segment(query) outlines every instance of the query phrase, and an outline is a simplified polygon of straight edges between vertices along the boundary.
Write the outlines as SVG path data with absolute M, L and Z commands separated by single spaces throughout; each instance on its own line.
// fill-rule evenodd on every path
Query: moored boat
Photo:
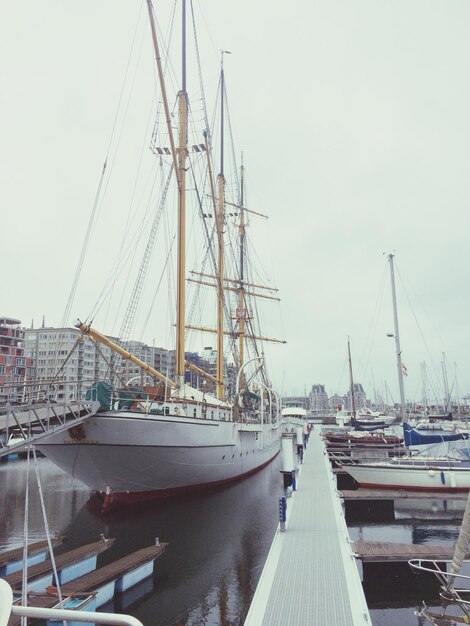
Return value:
M 328 431 L 323 434 L 324 439 L 329 443 L 342 445 L 340 444 L 348 445 L 352 444 L 360 446 L 381 446 L 386 445 L 391 447 L 395 446 L 399 446 L 403 444 L 403 438 L 392 435 L 386 435 L 382 432 L 378 433 L 357 432 L 351 431 L 345 433 L 343 432 Z
M 221 128 L 220 169 L 217 181 L 213 180 L 211 134 L 206 126 L 200 130 L 205 143 L 188 143 L 188 135 L 194 132 L 194 119 L 190 124 L 186 76 L 186 3 L 182 0 L 182 85 L 176 97 L 178 112 L 178 143 L 168 101 L 152 3 L 148 0 L 149 16 L 164 112 L 167 146 L 154 149 L 160 162 L 176 180 L 177 214 L 177 234 L 175 377 L 171 378 L 137 358 L 86 322 L 76 324 L 83 334 L 139 367 L 162 387 L 158 392 L 140 392 L 124 401 L 110 388 L 110 398 L 93 417 L 67 432 L 43 437 L 38 448 L 53 462 L 104 496 L 104 508 L 149 498 L 167 496 L 220 485 L 243 478 L 267 465 L 280 452 L 280 414 L 279 397 L 272 388 L 266 371 L 263 346 L 265 342 L 285 342 L 262 336 L 256 325 L 254 298 L 277 300 L 275 288 L 261 286 L 248 262 L 247 213 L 261 215 L 245 207 L 242 166 L 236 202 L 230 202 L 226 195 L 224 168 L 223 132 L 225 81 L 222 63 L 219 83 Z M 200 247 L 208 250 L 206 261 L 212 264 L 212 273 L 192 272 L 193 278 L 186 278 L 186 189 L 195 186 L 193 214 L 201 216 L 203 241 Z M 211 287 L 216 294 L 216 329 L 194 326 L 188 323 L 185 306 L 187 281 Z M 195 330 L 215 334 L 217 338 L 215 373 L 203 370 L 185 358 L 185 333 Z M 185 378 L 189 370 L 206 379 L 212 388 L 210 393 L 187 385 Z M 236 383 L 228 390 L 224 352 L 230 348 L 236 371 Z M 195 181 L 186 182 L 186 172 L 193 172 L 192 152 L 194 148 L 204 186 L 199 189 Z M 226 250 L 232 241 L 238 244 L 230 257 L 231 273 L 226 269 Z M 228 242 L 223 233 L 234 223 L 238 235 Z M 147 250 L 140 269 L 143 273 L 149 263 Z M 140 290 L 143 280 L 139 273 L 136 293 Z M 213 228 L 210 233 L 207 220 L 213 217 Z M 166 186 L 162 190 L 162 203 L 166 202 Z M 128 310 L 132 313 L 136 305 L 132 299 Z M 203 125 L 209 117 L 204 113 Z M 236 208 L 226 209 L 226 204 Z
M 431 457 L 423 457 L 419 458 L 402 458 L 381 462 L 356 463 L 351 465 L 345 465 L 344 469 L 363 487 L 387 489 L 402 489 L 415 491 L 456 492 L 470 490 L 470 461 L 466 460 Z

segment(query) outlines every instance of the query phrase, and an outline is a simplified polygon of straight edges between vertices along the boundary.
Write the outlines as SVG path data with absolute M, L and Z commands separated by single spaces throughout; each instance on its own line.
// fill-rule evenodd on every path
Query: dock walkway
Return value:
M 311 434 L 298 477 L 298 490 L 287 502 L 287 532 L 277 531 L 245 622 L 245 626 L 323 626 L 328 623 L 337 626 L 358 626 L 370 625 L 371 621 L 354 555 L 354 547 L 350 542 L 340 500 L 336 490 L 336 482 L 319 431 L 315 430 Z

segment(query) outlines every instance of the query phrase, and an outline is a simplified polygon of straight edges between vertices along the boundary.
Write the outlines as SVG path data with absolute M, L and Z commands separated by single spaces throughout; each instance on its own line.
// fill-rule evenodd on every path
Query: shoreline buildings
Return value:
M 48 327 L 44 324 L 39 328 L 26 328 L 21 325 L 21 320 L 4 316 L 0 318 L 0 403 L 15 403 L 51 399 L 61 402 L 85 399 L 87 389 L 96 381 L 103 380 L 117 386 L 131 383 L 137 386 L 148 383 L 142 370 L 129 360 L 119 357 L 105 346 L 98 345 L 76 328 L 70 327 Z M 175 378 L 175 351 L 131 340 L 120 344 L 123 348 L 171 379 Z M 186 353 L 186 360 L 193 362 L 200 369 L 215 376 L 217 351 L 208 345 L 200 356 L 197 352 Z M 214 384 L 200 375 L 188 370 L 186 374 L 186 382 L 210 395 L 214 390 Z M 236 369 L 233 364 L 225 363 L 227 396 L 235 395 Z M 120 342 L 116 337 L 110 337 L 114 342 Z

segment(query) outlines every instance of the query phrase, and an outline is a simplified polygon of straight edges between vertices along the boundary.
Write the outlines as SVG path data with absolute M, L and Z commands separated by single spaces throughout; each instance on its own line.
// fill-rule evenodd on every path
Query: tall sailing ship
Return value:
M 93 390 L 101 397 L 101 409 L 86 421 L 64 433 L 48 435 L 36 446 L 54 463 L 102 495 L 104 508 L 151 498 L 170 495 L 228 483 L 253 473 L 270 463 L 280 450 L 280 398 L 272 388 L 267 375 L 262 348 L 264 341 L 285 342 L 261 336 L 255 328 L 253 297 L 277 301 L 276 290 L 253 282 L 247 266 L 247 221 L 254 212 L 246 207 L 244 200 L 243 165 L 240 169 L 239 195 L 236 202 L 227 201 L 224 166 L 224 142 L 225 82 L 222 56 L 219 88 L 220 108 L 220 171 L 215 181 L 213 174 L 211 132 L 204 127 L 199 143 L 190 146 L 188 137 L 193 127 L 188 122 L 190 109 L 187 91 L 186 44 L 186 0 L 182 0 L 182 79 L 175 105 L 178 128 L 176 133 L 165 83 L 165 75 L 152 3 L 147 0 L 148 10 L 162 102 L 162 114 L 169 143 L 154 150 L 160 160 L 168 160 L 168 180 L 175 178 L 177 195 L 176 344 L 176 375 L 174 380 L 129 353 L 122 344 L 113 341 L 86 322 L 77 322 L 77 327 L 96 344 L 106 346 L 116 354 L 114 364 L 129 360 L 140 367 L 153 384 L 136 391 L 127 386 L 121 394 L 109 386 L 95 385 Z M 197 212 L 202 217 L 207 237 L 206 243 L 212 272 L 191 272 L 191 279 L 186 277 L 186 230 L 187 188 L 196 186 L 194 178 L 188 181 L 188 172 L 193 173 L 192 152 L 197 154 L 199 170 L 204 158 L 208 194 L 197 188 Z M 217 325 L 214 329 L 187 324 L 186 318 L 186 285 L 187 281 L 212 288 L 216 294 Z M 209 374 L 185 359 L 185 333 L 194 331 L 216 334 L 217 340 L 217 359 L 215 375 Z M 228 245 L 225 235 L 229 225 L 229 213 L 231 222 L 236 219 L 237 236 L 236 273 L 228 275 L 226 258 Z M 234 393 L 229 393 L 224 382 L 224 349 L 230 343 L 237 373 Z M 188 369 L 207 379 L 207 387 L 213 386 L 213 395 L 190 386 L 184 379 Z M 212 233 L 207 226 L 207 218 L 214 216 Z M 202 196 L 208 203 L 207 214 L 202 207 Z M 147 267 L 148 253 L 142 262 L 141 269 Z M 169 188 L 166 183 L 161 194 L 166 197 Z M 138 275 L 141 286 L 143 269 Z

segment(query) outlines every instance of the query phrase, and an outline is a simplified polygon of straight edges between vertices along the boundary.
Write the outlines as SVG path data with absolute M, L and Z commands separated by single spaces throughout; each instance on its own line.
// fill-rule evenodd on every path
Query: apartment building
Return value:
M 71 401 L 85 398 L 87 389 L 97 380 L 104 380 L 117 387 L 130 383 L 139 386 L 149 382 L 143 370 L 131 361 L 120 356 L 103 345 L 94 342 L 75 328 L 44 327 L 36 329 L 23 329 L 24 337 L 24 352 L 31 366 L 34 362 L 35 368 L 30 377 L 36 379 L 35 395 L 41 397 L 47 397 L 59 401 Z M 175 351 L 148 345 L 142 342 L 130 340 L 121 344 L 125 350 L 159 371 L 170 379 L 175 380 L 176 361 Z M 215 376 L 217 352 L 211 348 L 206 348 L 202 357 L 196 353 L 186 353 L 186 359 L 192 361 L 201 369 Z M 212 394 L 214 385 L 203 377 L 188 370 L 185 375 L 188 384 Z M 230 397 L 235 393 L 236 375 L 235 366 L 225 363 L 226 381 L 225 394 Z M 117 338 L 111 338 L 114 342 L 118 343 Z
M 25 354 L 24 345 L 25 330 L 21 325 L 21 320 L 4 316 L 0 318 L 0 402 L 19 402 L 25 400 L 26 390 L 25 385 L 26 381 L 35 378 L 34 360 Z
M 73 328 L 63 328 L 43 327 L 39 329 L 25 329 L 25 355 L 36 364 L 36 376 L 39 394 L 46 396 L 58 401 L 67 401 L 84 399 L 89 386 L 96 380 L 109 380 L 109 363 L 111 359 L 111 350 L 103 346 L 99 346 L 83 335 L 79 329 Z

